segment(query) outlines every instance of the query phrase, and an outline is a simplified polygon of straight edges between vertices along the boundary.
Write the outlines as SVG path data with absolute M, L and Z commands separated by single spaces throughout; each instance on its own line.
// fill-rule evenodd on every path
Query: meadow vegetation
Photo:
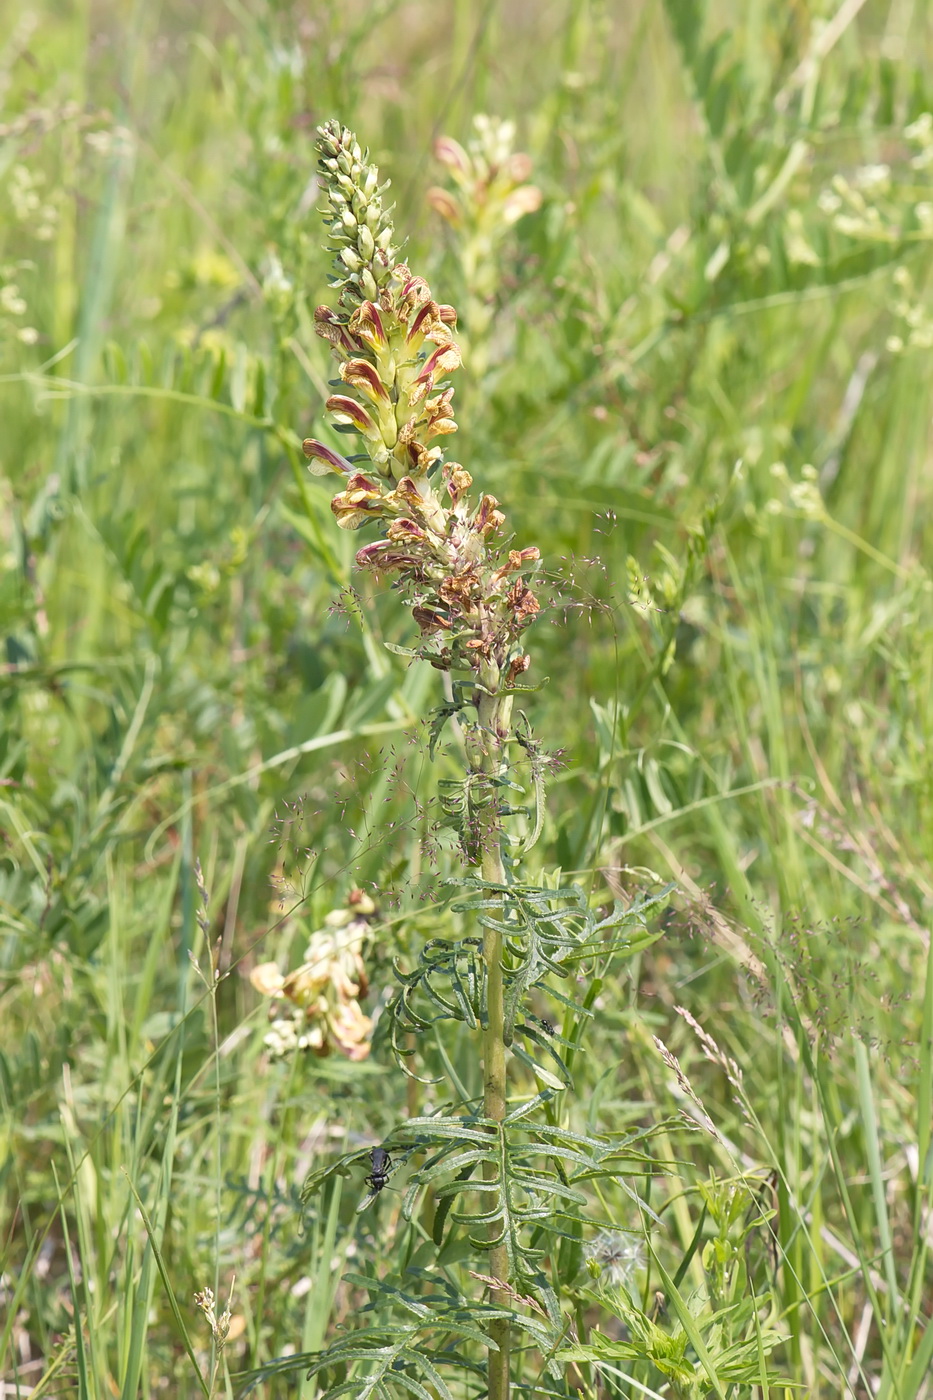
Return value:
M 512 1390 L 527 1395 L 933 1397 L 933 866 L 930 357 L 933 346 L 933 15 L 926 0 L 668 0 L 664 3 L 374 0 L 97 5 L 44 0 L 0 14 L 0 616 L 0 1395 L 289 1395 L 482 1396 L 489 1331 L 513 1313 Z M 512 1105 L 533 1100 L 553 1146 L 561 1235 L 524 1220 L 529 1266 L 507 1300 L 410 1124 L 482 1102 L 483 1071 L 469 988 L 444 1021 L 392 1013 L 399 980 L 477 930 L 451 825 L 463 811 L 456 688 L 411 652 L 419 632 L 396 592 L 354 565 L 363 537 L 336 527 L 329 480 L 308 473 L 303 438 L 348 450 L 323 412 L 335 369 L 313 322 L 333 271 L 319 212 L 316 130 L 333 117 L 354 130 L 385 178 L 401 257 L 459 312 L 453 457 L 502 503 L 515 544 L 540 549 L 526 711 L 525 872 L 544 889 L 578 888 L 594 926 L 615 911 L 625 929 L 530 993 L 510 1056 Z M 457 147 L 478 157 L 498 140 L 524 157 L 494 219 L 457 178 Z M 606 1150 L 591 1169 L 571 1156 L 571 1140 Z M 372 1146 L 395 1147 L 382 1183 Z

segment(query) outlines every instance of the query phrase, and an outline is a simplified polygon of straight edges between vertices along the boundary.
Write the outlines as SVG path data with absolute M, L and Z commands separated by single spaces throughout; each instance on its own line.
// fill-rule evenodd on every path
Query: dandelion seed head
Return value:
M 632 1233 L 614 1229 L 603 1229 L 597 1234 L 585 1249 L 587 1268 L 593 1278 L 608 1286 L 632 1288 L 637 1274 L 644 1266 L 644 1254 L 641 1240 Z

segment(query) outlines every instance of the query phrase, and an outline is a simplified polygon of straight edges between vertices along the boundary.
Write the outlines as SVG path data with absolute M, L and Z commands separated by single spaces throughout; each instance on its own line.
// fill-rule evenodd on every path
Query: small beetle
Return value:
M 383 1147 L 374 1147 L 369 1151 L 372 1165 L 372 1173 L 365 1178 L 373 1193 L 379 1193 L 388 1183 L 390 1173 L 392 1169 L 392 1162 L 389 1154 Z

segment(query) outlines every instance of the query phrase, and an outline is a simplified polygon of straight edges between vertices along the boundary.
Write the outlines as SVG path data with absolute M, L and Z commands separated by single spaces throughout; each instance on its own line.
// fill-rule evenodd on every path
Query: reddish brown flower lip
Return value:
M 333 395 L 326 401 L 325 408 L 339 419 L 344 416 L 361 432 L 368 435 L 376 433 L 376 424 L 368 412 L 354 399 L 346 395 Z
M 341 376 L 345 382 L 360 389 L 375 401 L 389 402 L 389 393 L 382 381 L 375 366 L 364 360 L 356 358 L 346 361 L 341 367 Z
M 304 454 L 312 461 L 319 461 L 326 464 L 328 468 L 343 475 L 350 475 L 353 470 L 352 464 L 340 454 L 317 440 L 308 438 L 304 440 L 302 446 Z M 312 466 L 312 471 L 316 469 Z
M 375 349 L 380 349 L 388 342 L 382 318 L 378 308 L 372 301 L 364 301 L 351 318 L 351 327 L 354 333 L 362 338 Z
M 439 319 L 437 304 L 432 301 L 427 301 L 416 315 L 409 330 L 406 338 L 409 343 L 413 340 L 421 336 L 423 327 L 426 321 L 432 321 Z

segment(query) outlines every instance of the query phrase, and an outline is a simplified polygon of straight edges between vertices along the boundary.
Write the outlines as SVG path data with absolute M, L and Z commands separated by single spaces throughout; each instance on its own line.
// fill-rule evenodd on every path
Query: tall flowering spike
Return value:
M 457 428 L 447 376 L 460 365 L 460 350 L 452 335 L 457 319 L 455 308 L 435 301 L 427 282 L 402 263 L 393 265 L 392 226 L 382 206 L 378 174 L 351 132 L 334 121 L 319 129 L 320 168 L 328 202 L 326 215 L 336 256 L 338 308 L 319 307 L 314 316 L 317 332 L 330 344 L 342 385 L 325 406 L 337 431 L 355 434 L 362 452 L 349 459 L 311 438 L 303 443 L 314 473 L 335 472 L 344 478 L 331 506 L 340 527 L 355 530 L 375 521 L 384 528 L 384 538 L 363 547 L 356 556 L 359 567 L 381 575 L 394 574 L 406 588 L 414 618 L 422 632 L 425 655 L 438 669 L 473 673 L 487 698 L 497 698 L 503 686 L 511 687 L 530 664 L 519 639 L 538 611 L 538 602 L 524 578 L 536 569 L 539 551 L 534 547 L 497 553 L 494 544 L 506 521 L 494 496 L 482 495 L 475 506 L 469 502 L 470 473 L 454 462 L 437 471 L 444 455 L 435 440 L 448 438 Z
M 460 365 L 460 351 L 452 336 L 457 314 L 433 300 L 428 284 L 395 259 L 392 222 L 383 206 L 378 172 L 351 132 L 334 121 L 319 128 L 319 169 L 328 204 L 323 214 L 330 231 L 330 247 L 335 256 L 333 286 L 339 289 L 339 308 L 318 307 L 314 317 L 316 332 L 330 343 L 340 377 L 349 392 L 333 395 L 325 405 L 337 430 L 360 434 L 363 450 L 378 475 L 393 487 L 405 476 L 422 479 L 442 460 L 442 450 L 428 441 L 456 432 L 451 389 L 445 378 Z M 325 469 L 332 451 L 310 439 L 304 448 L 319 470 Z M 358 511 L 340 511 L 337 519 L 348 529 L 361 523 Z

